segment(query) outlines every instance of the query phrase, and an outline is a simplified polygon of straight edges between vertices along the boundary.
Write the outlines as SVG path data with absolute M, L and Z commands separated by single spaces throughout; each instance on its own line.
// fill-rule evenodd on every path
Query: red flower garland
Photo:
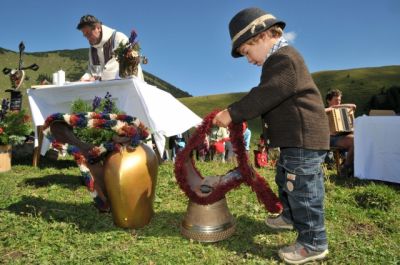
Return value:
M 266 180 L 257 173 L 249 164 L 248 158 L 246 154 L 243 136 L 243 128 L 241 124 L 235 124 L 231 123 L 229 127 L 230 131 L 230 138 L 237 156 L 238 165 L 238 169 L 242 177 L 240 178 L 232 178 L 225 182 L 216 186 L 210 193 L 200 197 L 196 192 L 192 190 L 188 180 L 188 173 L 185 163 L 191 163 L 198 176 L 203 179 L 200 173 L 195 166 L 195 162 L 190 153 L 205 140 L 206 135 L 210 133 L 212 126 L 212 120 L 219 111 L 214 111 L 205 117 L 201 125 L 197 128 L 184 149 L 177 154 L 175 166 L 175 176 L 180 187 L 191 200 L 199 204 L 205 205 L 214 203 L 222 199 L 229 190 L 237 187 L 244 182 L 251 187 L 256 194 L 259 201 L 263 203 L 265 207 L 269 212 L 276 213 L 280 213 L 283 208 L 281 203 L 269 186 Z

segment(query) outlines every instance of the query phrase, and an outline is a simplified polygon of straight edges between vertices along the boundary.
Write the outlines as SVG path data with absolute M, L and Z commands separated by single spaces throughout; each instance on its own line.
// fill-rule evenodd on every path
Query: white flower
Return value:
M 139 55 L 138 51 L 132 50 L 131 54 L 132 54 L 133 57 L 138 57 Z
M 43 131 L 44 136 L 45 135 L 49 135 L 50 133 L 50 127 L 49 127 L 47 128 Z
M 134 118 L 133 121 L 134 125 L 137 127 L 139 127 L 140 123 L 140 120 L 138 118 Z
M 91 198 L 96 198 L 98 194 L 96 190 L 92 191 L 94 192 L 90 192 L 90 195 L 93 197 Z
M 71 123 L 70 124 L 70 119 L 71 115 L 67 114 L 64 114 L 63 117 L 65 122 L 70 125 Z
M 99 147 L 100 151 L 100 154 L 102 154 L 108 150 L 103 146 L 105 145 L 101 144 Z
M 119 120 L 118 119 L 116 125 L 111 128 L 112 130 L 118 133 L 125 125 L 127 123 Z
M 89 119 L 87 125 L 88 128 L 93 128 L 94 126 L 94 124 L 93 119 Z
M 83 164 L 79 164 L 79 170 L 83 173 L 90 172 L 89 168 Z

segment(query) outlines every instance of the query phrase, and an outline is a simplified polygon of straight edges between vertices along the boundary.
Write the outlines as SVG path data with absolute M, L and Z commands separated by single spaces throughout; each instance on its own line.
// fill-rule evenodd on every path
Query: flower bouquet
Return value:
M 145 64 L 147 63 L 147 58 L 140 56 L 140 52 L 141 48 L 137 40 L 136 41 L 137 34 L 133 29 L 130 36 L 129 42 L 125 43 L 121 42 L 118 47 L 114 51 L 116 59 L 119 63 L 119 76 L 122 78 L 128 78 L 132 76 L 137 76 L 138 72 L 138 66 L 141 62 Z
M 123 114 L 116 106 L 112 99 L 112 96 L 108 91 L 104 97 L 102 98 L 95 96 L 91 104 L 81 99 L 75 100 L 72 104 L 70 114 L 86 113 L 91 112 L 107 115 L 112 113 L 117 114 Z M 111 130 L 104 130 L 100 128 L 85 126 L 78 126 L 73 129 L 75 135 L 84 142 L 94 145 L 99 145 L 104 142 L 110 142 L 116 133 Z
M 11 170 L 11 156 L 12 146 L 22 145 L 26 140 L 29 135 L 32 131 L 31 124 L 29 121 L 30 117 L 26 115 L 24 110 L 18 111 L 9 111 L 10 107 L 10 103 L 8 99 L 3 99 L 1 103 L 0 118 L 0 172 L 5 172 Z
M 25 114 L 25 110 L 17 111 L 9 111 L 10 103 L 8 99 L 3 99 L 1 104 L 0 117 L 0 145 L 19 145 L 24 143 L 27 137 L 32 131 L 31 125 L 29 121 L 30 121 L 30 117 Z

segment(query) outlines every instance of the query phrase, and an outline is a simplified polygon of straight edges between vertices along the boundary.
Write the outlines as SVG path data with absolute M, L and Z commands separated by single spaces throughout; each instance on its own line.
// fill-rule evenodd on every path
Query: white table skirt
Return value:
M 355 151 L 354 156 L 355 176 L 361 179 L 369 179 L 400 183 L 400 116 L 362 116 L 355 119 L 354 134 L 354 145 Z
M 162 155 L 165 145 L 165 140 L 163 136 L 167 137 L 181 133 L 201 123 L 202 119 L 194 113 L 170 94 L 136 78 L 129 79 L 95 82 L 80 82 L 67 84 L 63 86 L 50 86 L 27 90 L 29 102 L 35 127 L 44 124 L 45 119 L 50 115 L 57 112 L 70 112 L 71 107 L 71 103 L 79 98 L 86 101 L 91 102 L 97 96 L 103 98 L 108 91 L 116 104 L 117 108 L 132 116 L 139 118 L 144 124 L 150 128 L 153 135 L 156 139 L 158 149 Z M 38 146 L 37 137 L 37 132 L 35 132 L 35 146 Z M 42 148 L 42 154 L 48 149 Z

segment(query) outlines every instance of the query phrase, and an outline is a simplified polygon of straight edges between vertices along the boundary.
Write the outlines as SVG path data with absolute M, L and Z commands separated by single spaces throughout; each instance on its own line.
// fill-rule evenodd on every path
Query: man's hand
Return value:
M 95 78 L 91 76 L 87 77 L 84 77 L 80 79 L 80 82 L 88 82 L 95 81 Z
M 212 122 L 213 122 L 213 124 L 219 127 L 228 127 L 228 126 L 232 121 L 231 117 L 228 110 L 226 109 L 224 110 L 219 112 L 214 118 Z

